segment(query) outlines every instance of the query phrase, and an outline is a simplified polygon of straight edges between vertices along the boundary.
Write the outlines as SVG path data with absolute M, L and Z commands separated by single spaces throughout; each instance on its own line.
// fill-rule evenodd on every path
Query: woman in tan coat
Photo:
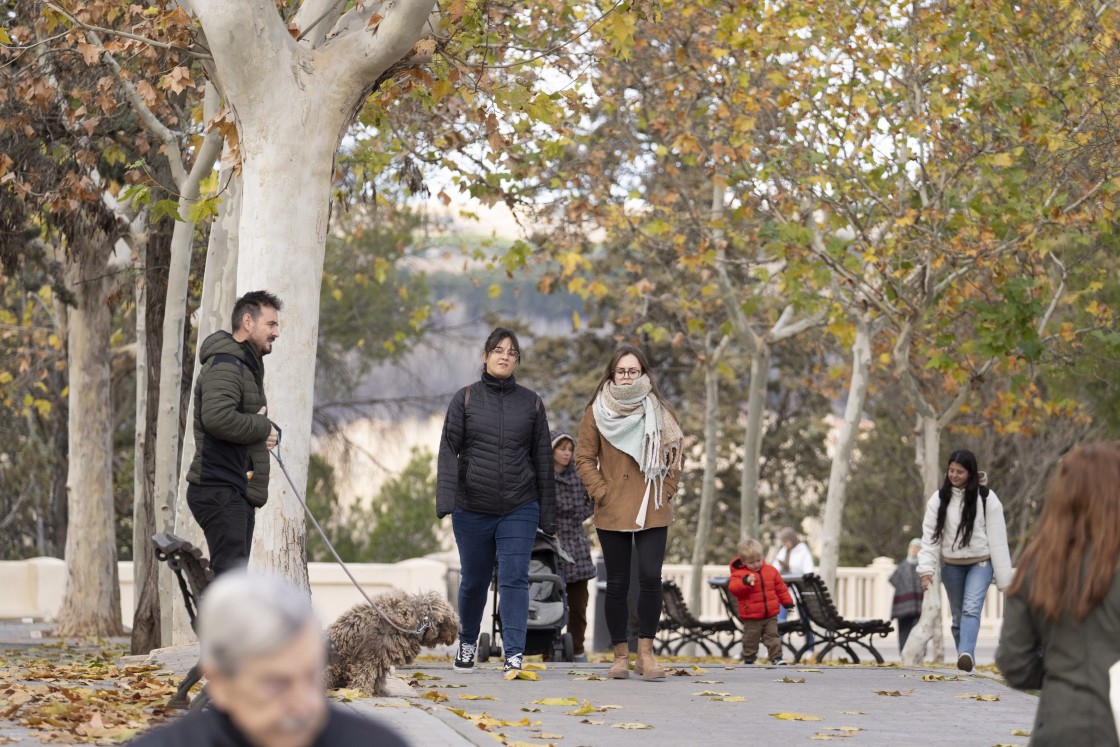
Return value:
M 637 347 L 625 346 L 616 349 L 587 407 L 580 426 L 576 462 L 577 472 L 595 503 L 594 522 L 603 552 L 607 575 L 605 614 L 614 649 L 614 661 L 607 675 L 612 678 L 629 677 L 628 623 L 629 617 L 627 600 L 633 553 L 638 566 L 639 590 L 638 600 L 639 644 L 635 672 L 645 680 L 664 680 L 666 671 L 655 662 L 652 649 L 662 608 L 661 573 L 667 538 L 667 529 L 673 518 L 670 500 L 679 482 L 682 458 L 682 433 L 674 410 L 662 397 L 650 374 L 646 357 Z

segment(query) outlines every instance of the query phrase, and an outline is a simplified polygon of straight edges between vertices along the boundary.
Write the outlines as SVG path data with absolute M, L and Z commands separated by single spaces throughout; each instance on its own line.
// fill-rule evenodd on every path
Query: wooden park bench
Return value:
M 730 650 L 741 637 L 741 629 L 731 618 L 714 621 L 705 621 L 698 618 L 689 610 L 679 586 L 673 580 L 664 580 L 662 584 L 663 610 L 657 645 L 659 654 L 677 655 L 689 644 L 695 644 L 707 655 L 712 655 L 716 652 L 725 657 L 730 656 Z
M 883 663 L 883 658 L 872 642 L 875 636 L 886 637 L 893 629 L 889 621 L 880 619 L 853 621 L 844 619 L 835 606 L 827 587 L 817 574 L 809 573 L 798 579 L 786 580 L 801 613 L 802 620 L 797 622 L 801 625 L 809 625 L 818 639 L 811 644 L 806 643 L 795 653 L 794 662 L 798 662 L 811 646 L 816 650 L 817 659 L 822 659 L 835 649 L 840 649 L 847 653 L 853 663 L 859 663 L 859 658 L 852 645 L 863 647 L 879 663 Z
M 185 540 L 171 533 L 157 533 L 150 538 L 158 561 L 165 562 L 176 575 L 193 630 L 196 625 L 198 604 L 205 589 L 214 578 L 208 559 L 204 557 L 201 550 Z M 205 703 L 204 695 L 200 695 L 193 705 L 187 692 L 201 679 L 200 665 L 196 663 L 188 673 L 167 705 L 168 708 L 185 709 Z

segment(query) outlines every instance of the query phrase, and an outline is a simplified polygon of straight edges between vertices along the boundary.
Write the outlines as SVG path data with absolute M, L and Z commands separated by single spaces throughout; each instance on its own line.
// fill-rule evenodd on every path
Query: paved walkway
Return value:
M 393 697 L 352 699 L 342 705 L 392 725 L 416 746 L 519 744 L 577 746 L 723 745 L 747 742 L 773 744 L 824 739 L 851 739 L 851 745 L 1024 745 L 1033 722 L 1037 698 L 1007 688 L 988 672 L 959 676 L 954 669 L 933 667 L 904 669 L 894 666 L 793 666 L 783 667 L 674 663 L 665 682 L 604 680 L 607 663 L 547 665 L 536 680 L 505 681 L 497 663 L 480 664 L 472 674 L 455 672 L 448 661 L 428 657 L 398 673 L 401 678 L 392 681 Z M 178 675 L 197 659 L 197 649 L 182 647 L 154 653 L 153 658 Z M 31 626 L 0 624 L 0 648 L 35 645 L 50 639 L 29 639 Z M 24 727 L 0 720 L 0 743 L 32 746 L 44 744 Z M 791 715 L 812 720 L 787 720 Z

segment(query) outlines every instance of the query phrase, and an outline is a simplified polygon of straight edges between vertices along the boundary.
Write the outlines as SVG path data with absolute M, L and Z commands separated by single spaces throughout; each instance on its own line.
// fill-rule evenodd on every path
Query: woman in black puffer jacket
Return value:
M 514 375 L 520 356 L 516 335 L 508 329 L 497 328 L 489 335 L 482 352 L 483 370 L 481 380 L 457 392 L 448 408 L 439 450 L 437 493 L 437 513 L 440 518 L 451 513 L 460 558 L 461 574 L 458 602 L 461 623 L 460 643 L 454 666 L 460 670 L 473 670 L 478 634 L 496 559 L 498 564 L 502 634 L 506 671 L 521 669 L 528 616 L 528 566 L 537 527 L 552 535 L 556 530 L 555 492 L 550 435 L 545 409 L 538 395 L 516 383 Z

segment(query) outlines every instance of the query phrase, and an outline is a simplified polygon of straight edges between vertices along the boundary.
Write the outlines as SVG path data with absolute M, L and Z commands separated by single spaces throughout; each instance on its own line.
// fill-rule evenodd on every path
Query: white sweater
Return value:
M 923 526 L 922 543 L 917 570 L 919 576 L 932 574 L 943 559 L 964 560 L 974 558 L 990 557 L 997 587 L 1002 591 L 1011 584 L 1013 574 L 1002 505 L 994 491 L 990 491 L 985 499 L 978 497 L 980 503 L 974 522 L 970 543 L 962 547 L 957 545 L 957 533 L 960 526 L 964 491 L 953 487 L 940 542 L 936 544 L 932 539 L 936 526 L 940 497 L 938 491 L 933 494 L 927 503 Z
M 800 542 L 789 552 L 784 545 L 777 552 L 773 565 L 781 570 L 780 561 L 785 560 L 788 551 L 790 569 L 787 573 L 800 576 L 805 574 L 814 572 L 814 563 L 811 551 L 805 542 Z

